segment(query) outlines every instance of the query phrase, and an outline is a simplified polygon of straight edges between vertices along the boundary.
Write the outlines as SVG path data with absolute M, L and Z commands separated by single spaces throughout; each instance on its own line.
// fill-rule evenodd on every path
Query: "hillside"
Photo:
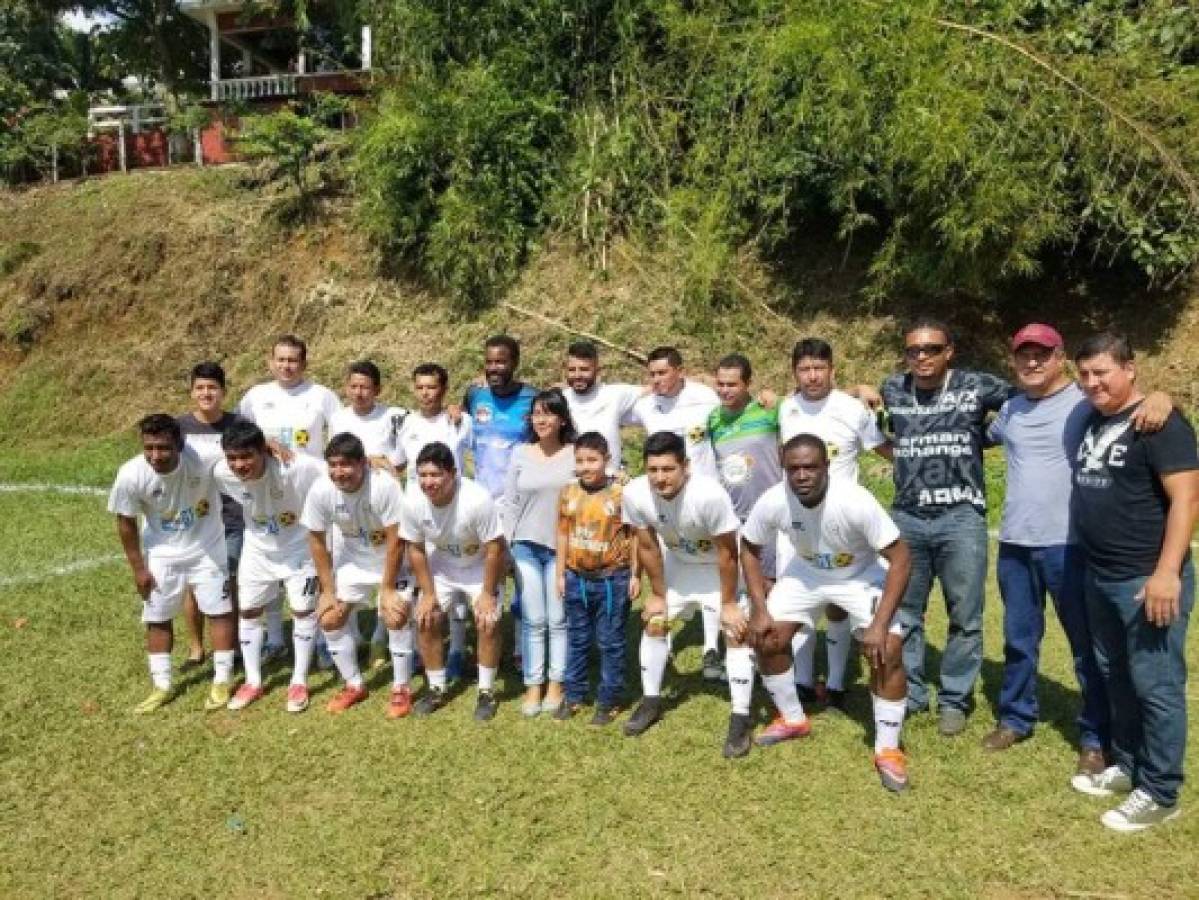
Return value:
M 522 372 L 535 383 L 554 379 L 568 332 L 502 305 L 477 318 L 461 318 L 445 299 L 401 278 L 382 277 L 380 261 L 355 228 L 347 202 L 330 200 L 316 222 L 287 230 L 274 223 L 275 195 L 237 167 L 149 172 L 0 195 L 0 447 L 66 449 L 119 437 L 145 411 L 183 406 L 187 370 L 201 357 L 225 363 L 235 396 L 264 374 L 263 356 L 271 334 L 290 329 L 310 339 L 313 377 L 335 384 L 346 361 L 373 357 L 393 381 L 387 395 L 404 400 L 408 370 L 421 360 L 437 359 L 449 366 L 459 386 L 479 369 L 482 337 L 502 329 L 521 337 L 527 350 Z M 831 339 L 841 357 L 840 380 L 874 382 L 898 364 L 895 328 L 913 304 L 897 300 L 887 310 L 873 310 L 858 298 L 862 265 L 830 242 L 814 237 L 772 272 L 745 260 L 738 275 L 743 297 L 717 315 L 689 315 L 669 253 L 618 245 L 606 273 L 597 271 L 563 239 L 541 249 L 507 301 L 641 352 L 665 341 L 678 344 L 692 365 L 710 366 L 723 351 L 746 350 L 762 373 L 761 382 L 785 390 L 789 347 L 800 336 L 818 333 Z M 1131 330 L 1143 356 L 1145 381 L 1166 387 L 1193 407 L 1199 400 L 1199 357 L 1189 351 L 1199 334 L 1199 297 L 1193 289 L 1167 297 L 1121 293 L 1113 275 L 1110 283 L 1062 282 L 1020 287 L 992 304 L 957 298 L 936 309 L 960 327 L 963 363 L 1002 367 L 1004 335 L 1028 316 L 1057 321 L 1069 340 L 1104 322 Z M 640 367 L 622 354 L 609 352 L 606 363 L 610 378 L 637 379 Z

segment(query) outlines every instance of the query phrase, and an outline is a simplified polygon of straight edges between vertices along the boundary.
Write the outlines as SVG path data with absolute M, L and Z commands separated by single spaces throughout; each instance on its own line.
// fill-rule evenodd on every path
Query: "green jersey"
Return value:
M 783 479 L 779 453 L 779 424 L 777 406 L 767 410 L 754 399 L 739 413 L 735 414 L 722 407 L 714 409 L 708 418 L 708 431 L 713 448 L 720 482 L 731 498 L 738 517 L 744 521 L 760 496 Z

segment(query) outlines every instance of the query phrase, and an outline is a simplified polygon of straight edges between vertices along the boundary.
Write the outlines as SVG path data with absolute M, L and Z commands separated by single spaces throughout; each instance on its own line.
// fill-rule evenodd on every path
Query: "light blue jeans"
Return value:
M 568 642 L 564 601 L 557 591 L 555 551 L 540 544 L 518 540 L 511 547 L 520 591 L 522 614 L 521 639 L 524 683 L 528 686 L 545 684 L 547 679 L 560 684 L 565 680 Z

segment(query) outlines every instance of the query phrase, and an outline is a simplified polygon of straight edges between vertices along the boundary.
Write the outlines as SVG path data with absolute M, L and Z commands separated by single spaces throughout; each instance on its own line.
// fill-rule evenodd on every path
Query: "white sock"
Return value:
M 489 691 L 493 690 L 497 671 L 497 667 L 478 665 L 478 683 L 480 691 Z
M 791 672 L 785 672 L 776 675 L 763 676 L 763 681 L 779 713 L 787 723 L 796 724 L 806 720 Z
M 235 653 L 232 649 L 225 651 L 213 651 L 214 672 L 213 679 L 213 684 L 227 684 L 231 682 L 234 668 Z
M 466 621 L 452 614 L 450 618 L 449 629 L 449 652 L 453 653 L 464 654 L 466 643 Z
M 285 641 L 283 624 L 282 599 L 278 598 L 267 603 L 265 614 L 266 624 L 266 643 L 273 647 L 282 646 Z
M 852 647 L 851 624 L 848 618 L 836 622 L 828 621 L 826 631 L 826 649 L 828 665 L 828 672 L 826 687 L 830 690 L 843 691 L 845 676 Z
M 747 647 L 729 647 L 726 651 L 725 661 L 730 693 L 731 705 L 733 714 L 746 715 L 750 714 L 754 681 L 754 659 L 752 649 Z
M 262 683 L 261 659 L 264 640 L 264 631 L 261 617 L 239 618 L 239 641 L 246 679 L 246 683 L 255 687 L 261 687 Z
M 426 669 L 425 674 L 428 686 L 432 689 L 444 691 L 446 687 L 446 670 L 444 668 L 436 670 Z
M 906 712 L 906 700 L 888 700 L 872 694 L 872 701 L 875 725 L 875 752 L 877 753 L 885 749 L 897 749 L 899 745 L 902 726 Z
M 643 631 L 640 647 L 640 659 L 643 695 L 647 697 L 660 697 L 662 683 L 669 654 L 669 643 L 666 638 L 658 637 L 652 637 Z
M 815 686 L 814 665 L 815 643 L 815 633 L 805 627 L 797 630 L 792 640 L 792 650 L 794 658 L 793 671 L 793 682 L 810 688 Z
M 713 610 L 703 606 L 701 610 L 704 642 L 703 652 L 718 650 L 718 646 L 720 631 L 720 615 L 719 610 Z
M 362 687 L 363 683 L 358 664 L 356 643 L 348 627 L 343 627 L 334 631 L 324 631 L 326 640 L 337 670 L 348 686 L 356 688 Z
M 401 629 L 387 629 L 388 645 L 392 661 L 393 675 L 393 686 L 398 687 L 407 686 L 411 677 L 414 643 L 414 637 L 412 628 L 410 624 Z
M 153 685 L 156 689 L 167 691 L 171 690 L 172 678 L 171 655 L 167 653 L 148 653 L 149 674 Z
M 314 651 L 317 629 L 316 614 L 311 614 L 303 617 L 296 616 L 293 620 L 293 637 L 294 665 L 291 684 L 296 685 L 306 685 Z

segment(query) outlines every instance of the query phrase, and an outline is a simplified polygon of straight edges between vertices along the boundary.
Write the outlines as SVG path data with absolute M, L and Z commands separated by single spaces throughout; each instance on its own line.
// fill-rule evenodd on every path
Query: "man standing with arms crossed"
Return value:
M 1199 460 L 1194 429 L 1174 410 L 1159 433 L 1137 434 L 1130 417 L 1145 398 L 1137 386 L 1132 350 L 1125 337 L 1103 333 L 1084 342 L 1075 356 L 1081 385 L 1094 409 L 1077 452 L 1071 516 L 1087 558 L 1085 595 L 1099 668 L 1104 677 L 1110 706 L 1113 765 L 1099 774 L 1077 774 L 1071 783 L 1079 791 L 1100 797 L 1130 791 L 1123 803 L 1102 815 L 1101 822 L 1114 831 L 1135 833 L 1178 816 L 1178 795 L 1182 784 L 1187 731 L 1185 639 L 1196 590 L 1189 546 L 1199 512 Z

